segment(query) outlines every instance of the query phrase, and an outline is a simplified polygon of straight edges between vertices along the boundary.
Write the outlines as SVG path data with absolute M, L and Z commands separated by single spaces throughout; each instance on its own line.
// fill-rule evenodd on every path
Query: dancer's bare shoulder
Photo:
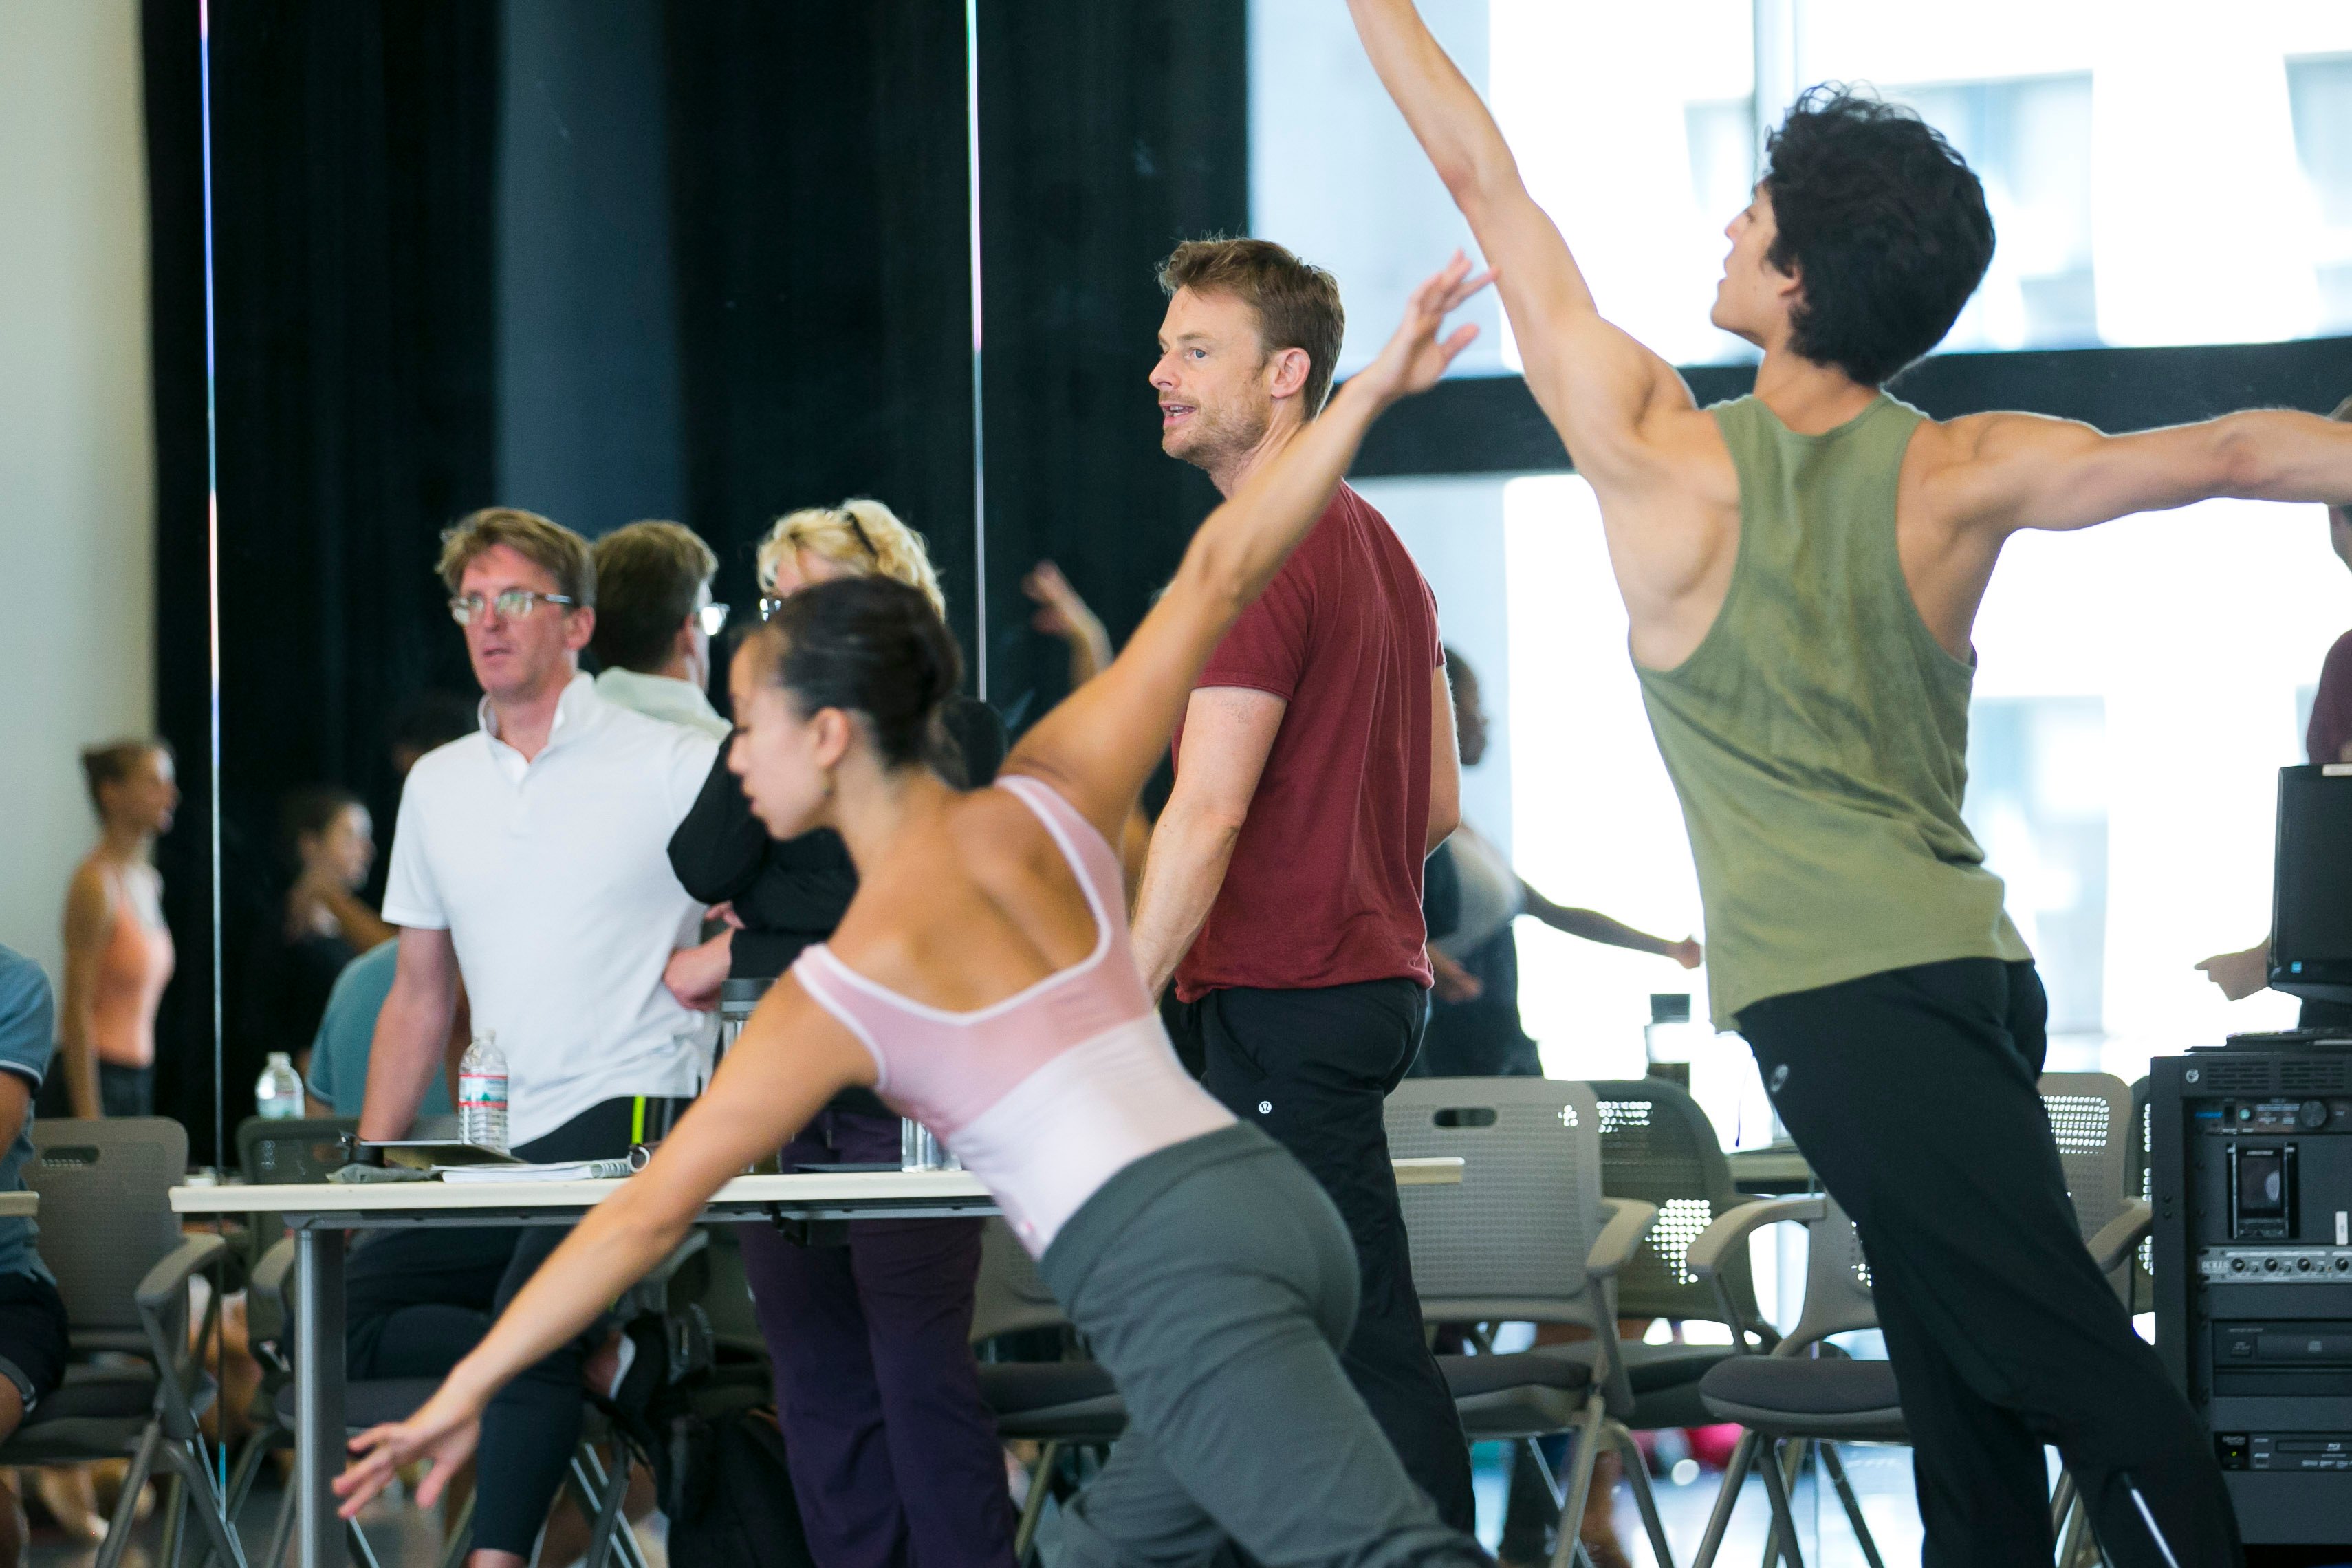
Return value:
M 1607 463 L 1588 473 L 1601 515 L 1613 573 L 1628 608 L 1633 658 L 1638 664 L 1664 669 L 1683 663 L 1703 640 L 1727 595 L 1738 550 L 1740 506 L 1737 471 L 1713 415 L 1693 405 L 1685 390 L 1677 401 L 1656 400 Z
M 1090 955 L 1099 935 L 1091 907 L 1061 850 L 1034 812 L 1008 790 L 979 789 L 959 795 L 936 816 L 904 831 L 883 863 L 872 868 L 830 944 L 836 955 L 860 973 L 929 1006 L 963 1012 L 991 1005 Z

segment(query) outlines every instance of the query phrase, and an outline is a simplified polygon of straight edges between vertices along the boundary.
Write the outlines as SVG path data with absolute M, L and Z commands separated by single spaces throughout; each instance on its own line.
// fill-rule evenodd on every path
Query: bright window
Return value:
M 2336 0 L 2272 0 L 2216 14 L 2105 0 L 1979 0 L 1959 26 L 1948 8 L 1874 0 L 1782 0 L 1791 14 L 1792 68 L 1759 64 L 1750 0 L 1423 0 L 1433 28 L 1496 109 L 1532 189 L 1574 246 L 1605 312 L 1677 364 L 1742 359 L 1753 352 L 1706 321 L 1727 243 L 1719 231 L 1744 203 L 1756 169 L 1759 79 L 1770 120 L 1801 85 L 1829 79 L 1863 82 L 1915 107 L 1958 147 L 1983 178 L 2000 238 L 1990 275 L 1944 346 L 1955 350 L 2261 342 L 2352 331 L 2352 6 Z M 1368 360 L 1410 288 L 1468 236 L 1369 67 L 1342 7 L 1321 0 L 1253 0 L 1251 119 L 1253 227 L 1334 268 L 1355 320 L 1342 370 Z M 1493 374 L 1517 366 L 1506 334 L 1491 331 L 1457 373 Z

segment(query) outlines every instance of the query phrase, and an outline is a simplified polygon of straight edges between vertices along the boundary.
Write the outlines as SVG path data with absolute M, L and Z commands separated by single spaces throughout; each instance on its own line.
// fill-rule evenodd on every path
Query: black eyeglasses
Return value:
M 501 618 L 517 619 L 528 617 L 541 602 L 568 608 L 576 606 L 577 601 L 570 596 L 510 587 L 488 598 L 478 593 L 453 597 L 447 602 L 451 616 L 457 625 L 466 626 L 486 607 L 494 608 Z

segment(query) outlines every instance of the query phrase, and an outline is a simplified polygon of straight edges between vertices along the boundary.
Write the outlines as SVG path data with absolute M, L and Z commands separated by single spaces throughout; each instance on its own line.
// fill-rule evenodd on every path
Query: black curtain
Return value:
M 753 603 L 752 545 L 779 514 L 864 494 L 882 500 L 926 537 L 949 600 L 950 622 L 970 651 L 974 620 L 972 441 L 963 8 L 954 0 L 908 0 L 888 5 L 785 5 L 769 0 L 672 0 L 666 10 L 674 237 L 686 434 L 688 521 L 722 557 L 716 594 L 749 622 Z
M 1146 382 L 1165 304 L 1155 279 L 1155 265 L 1182 238 L 1248 229 L 1245 0 L 982 0 L 979 11 L 991 696 L 1017 725 L 1033 719 L 1067 688 L 1062 647 L 1032 630 L 1019 581 L 1038 559 L 1055 559 L 1121 643 L 1145 612 L 1217 497 L 1204 476 L 1160 453 L 1156 398 Z
M 430 567 L 439 529 L 492 496 L 492 210 L 498 39 L 496 9 L 474 0 L 390 0 L 318 6 L 304 0 L 228 0 L 212 11 L 212 181 L 218 455 L 225 1123 L 230 1131 L 249 1110 L 260 1045 L 246 1028 L 245 981 L 271 927 L 283 879 L 274 851 L 276 805 L 290 787 L 341 783 L 372 800 L 387 839 L 394 790 L 384 726 L 399 704 L 429 687 L 472 689 Z M 154 272 L 158 508 L 158 718 L 181 752 L 191 807 L 165 843 L 173 921 L 184 955 L 159 1033 L 159 1106 L 187 1122 L 197 1158 L 215 1158 L 203 800 L 207 721 L 200 138 L 193 0 L 148 0 L 145 16 Z

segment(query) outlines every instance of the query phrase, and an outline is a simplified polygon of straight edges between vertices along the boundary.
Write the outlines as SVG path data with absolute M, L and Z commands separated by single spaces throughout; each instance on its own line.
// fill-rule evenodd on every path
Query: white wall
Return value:
M 152 465 L 148 330 L 148 236 L 137 0 L 7 0 L 0 5 L 0 942 L 32 955 L 58 978 L 63 889 L 72 866 L 94 836 L 75 754 L 85 743 L 152 728 Z

